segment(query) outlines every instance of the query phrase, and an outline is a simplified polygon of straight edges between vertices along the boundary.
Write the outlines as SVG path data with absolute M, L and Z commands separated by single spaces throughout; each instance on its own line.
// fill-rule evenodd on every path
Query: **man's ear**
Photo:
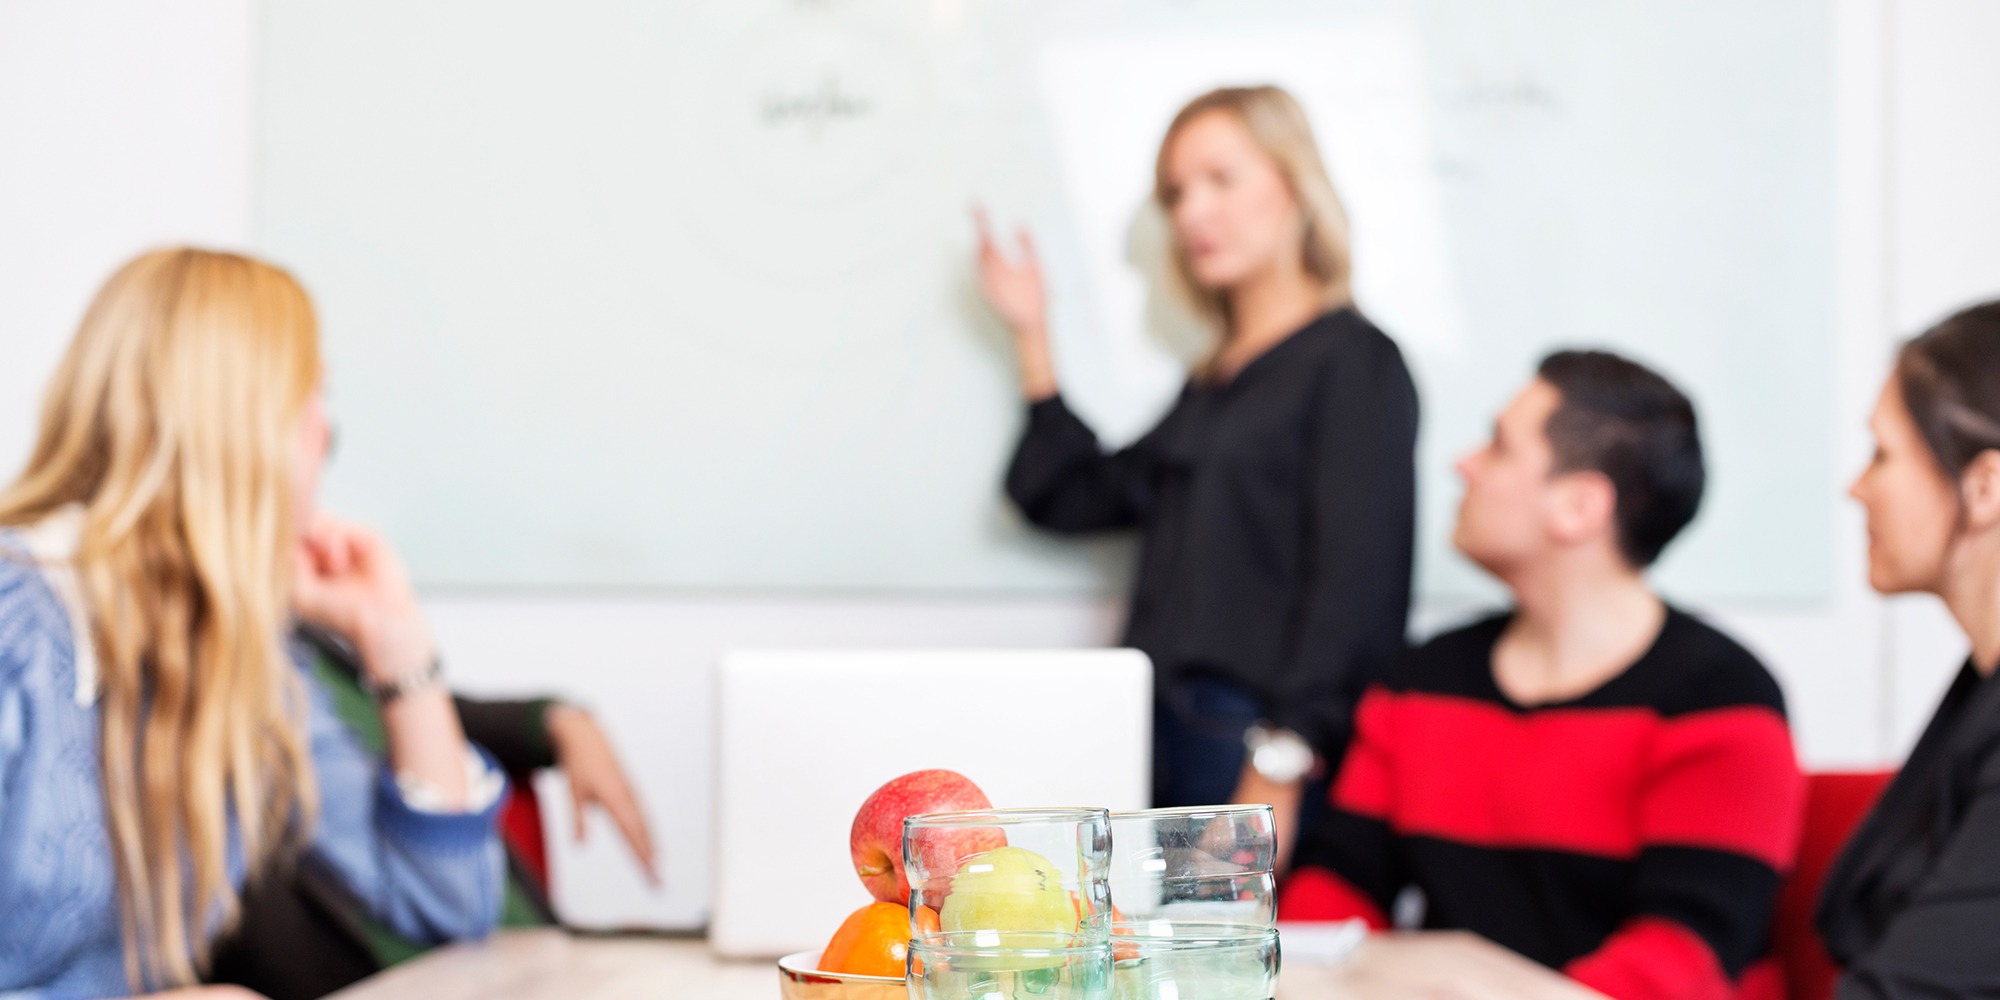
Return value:
M 1601 536 L 1612 537 L 1615 544 L 1616 526 L 1616 490 L 1610 479 L 1601 472 L 1585 470 L 1561 474 L 1556 484 L 1553 528 L 1558 540 L 1566 544 L 1582 542 Z
M 1960 496 L 1966 527 L 1971 530 L 1984 530 L 2000 524 L 2000 450 L 1988 449 L 1979 453 L 1965 468 L 1960 478 Z

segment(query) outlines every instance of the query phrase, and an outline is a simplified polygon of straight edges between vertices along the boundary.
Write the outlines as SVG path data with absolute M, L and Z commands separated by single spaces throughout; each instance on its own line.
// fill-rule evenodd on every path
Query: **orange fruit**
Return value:
M 1114 960 L 1119 961 L 1138 958 L 1140 954 L 1137 943 L 1129 941 L 1113 941 Z M 1083 902 L 1074 890 L 1069 893 L 1080 925 L 1086 916 Z M 1114 925 L 1126 923 L 1126 916 L 1114 906 L 1110 909 L 1114 927 L 1114 934 L 1120 933 Z
M 910 926 L 910 910 L 896 903 L 874 902 L 857 910 L 845 919 L 823 950 L 819 963 L 821 971 L 904 978 Z
M 939 933 L 941 929 L 941 921 L 938 911 L 928 906 L 918 906 L 912 910 L 912 919 L 917 935 L 927 935 Z M 912 958 L 910 971 L 920 977 L 924 971 L 921 959 Z
M 1121 931 L 1114 926 L 1113 935 L 1127 938 L 1121 941 L 1115 937 L 1113 943 L 1113 955 L 1114 961 L 1123 961 L 1140 958 L 1140 948 L 1138 943 L 1129 939 L 1130 931 Z M 1113 912 L 1115 919 L 1122 924 L 1123 916 L 1114 907 Z
M 1069 894 L 1076 914 L 1079 925 L 1084 921 L 1087 915 L 1084 903 L 1074 890 L 1070 890 Z M 1114 924 L 1127 922 L 1126 916 L 1114 905 L 1111 909 L 1111 917 Z

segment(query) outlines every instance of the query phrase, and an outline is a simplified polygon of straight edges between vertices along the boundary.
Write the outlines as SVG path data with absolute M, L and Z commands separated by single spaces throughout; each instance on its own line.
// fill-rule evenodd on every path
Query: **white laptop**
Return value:
M 1050 651 L 741 651 L 724 656 L 717 684 L 713 899 L 708 941 L 719 955 L 761 958 L 819 948 L 850 912 L 872 900 L 852 870 L 848 832 L 856 809 L 875 788 L 897 775 L 928 768 L 956 769 L 982 787 L 997 807 L 1100 806 L 1116 810 L 1146 807 L 1150 781 L 1151 666 L 1137 650 Z

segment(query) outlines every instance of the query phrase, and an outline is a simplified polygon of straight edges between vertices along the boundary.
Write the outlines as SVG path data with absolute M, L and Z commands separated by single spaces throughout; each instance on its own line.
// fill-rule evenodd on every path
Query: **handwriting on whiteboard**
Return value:
M 811 139 L 818 140 L 827 129 L 841 123 L 862 119 L 874 111 L 874 102 L 844 90 L 838 77 L 830 74 L 821 78 L 817 86 L 805 91 L 782 92 L 778 91 L 767 92 L 762 99 L 759 118 L 764 127 L 774 129 L 799 128 Z

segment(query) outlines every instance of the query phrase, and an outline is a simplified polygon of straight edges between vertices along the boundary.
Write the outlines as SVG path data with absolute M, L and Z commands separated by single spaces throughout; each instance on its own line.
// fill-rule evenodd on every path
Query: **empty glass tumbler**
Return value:
M 1272 927 L 1275 920 L 1275 823 L 1269 805 L 1219 805 L 1125 812 L 1112 814 L 1113 846 L 1110 887 L 1121 920 L 1162 919 Z

